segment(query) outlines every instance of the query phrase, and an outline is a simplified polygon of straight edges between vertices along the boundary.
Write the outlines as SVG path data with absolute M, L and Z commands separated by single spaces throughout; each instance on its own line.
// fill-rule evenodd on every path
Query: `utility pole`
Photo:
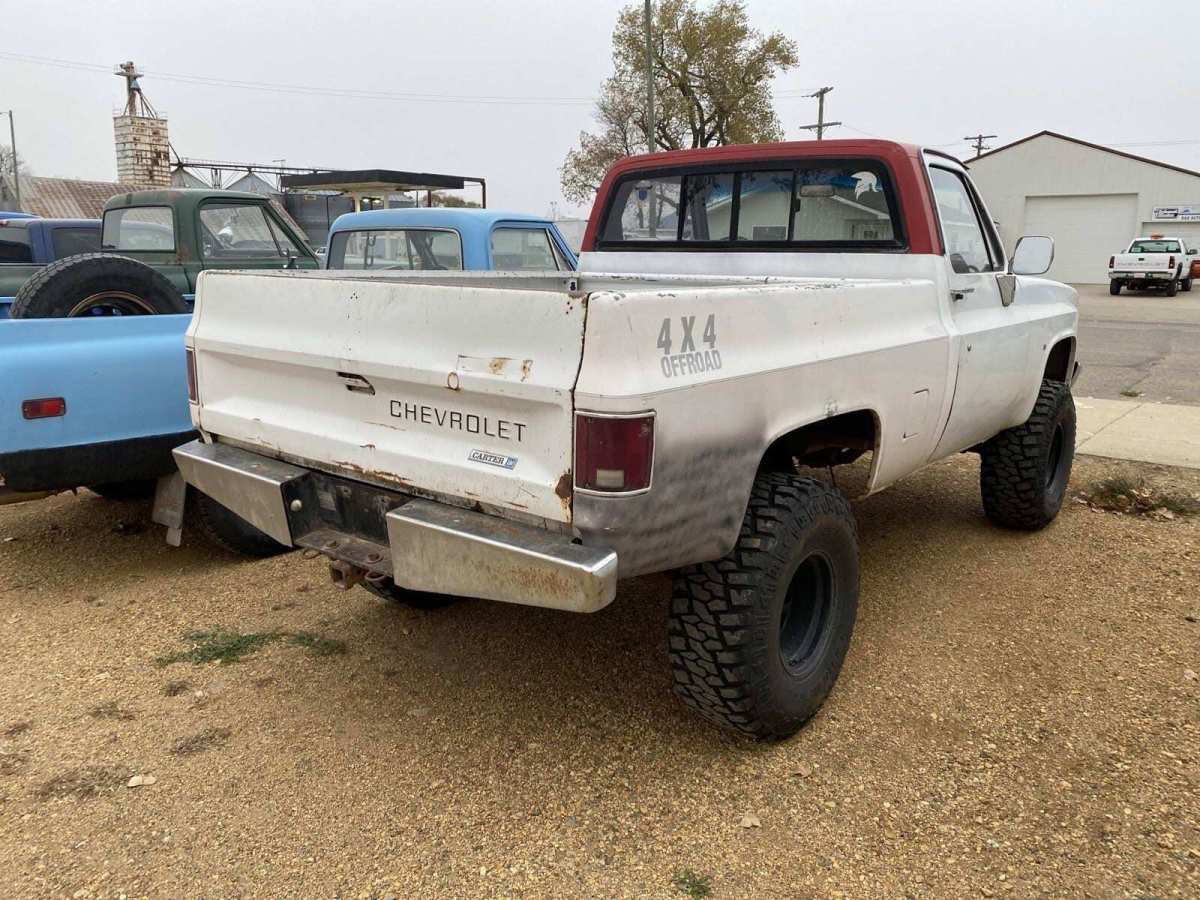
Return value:
M 997 135 L 992 134 L 988 135 L 982 134 L 964 137 L 964 140 L 974 145 L 976 153 L 974 158 L 979 158 L 984 150 L 990 150 L 991 148 L 983 144 L 985 140 L 997 137 Z
M 656 130 L 652 41 L 652 0 L 645 0 L 644 11 L 645 51 L 645 68 L 647 111 L 647 125 L 646 136 L 648 148 L 648 152 L 652 153 L 655 149 L 655 134 Z
M 800 126 L 802 130 L 811 130 L 816 132 L 816 139 L 819 141 L 823 139 L 824 129 L 842 125 L 841 121 L 825 122 L 824 117 L 824 103 L 825 95 L 833 90 L 833 86 L 826 86 L 821 88 L 813 93 L 805 96 L 810 98 L 814 98 L 818 99 L 818 119 L 817 123 L 804 126 Z
M 15 128 L 13 112 L 11 109 L 6 112 L 10 123 L 10 143 L 12 158 L 12 166 L 15 200 L 18 212 L 21 210 L 21 202 L 17 150 L 15 140 Z
M 645 55 L 645 68 L 647 111 L 647 127 L 646 134 L 648 153 L 655 152 L 655 132 L 656 128 L 654 102 L 654 76 L 652 42 L 652 0 L 645 0 L 644 9 Z M 656 228 L 657 212 L 653 188 L 651 187 L 648 198 L 648 230 L 651 238 L 656 237 Z

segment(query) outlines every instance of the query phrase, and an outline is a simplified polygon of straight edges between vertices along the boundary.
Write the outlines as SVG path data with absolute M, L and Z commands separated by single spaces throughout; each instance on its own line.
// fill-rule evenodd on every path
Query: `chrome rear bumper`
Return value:
M 340 528 L 321 511 L 310 470 L 226 445 L 195 441 L 175 449 L 174 456 L 185 481 L 221 503 L 282 544 L 313 547 L 330 556 L 363 567 L 364 552 L 376 545 L 382 558 L 374 570 L 391 576 L 398 585 L 414 590 L 460 595 L 579 612 L 594 612 L 609 604 L 616 594 L 617 554 L 611 549 L 579 545 L 568 536 L 444 504 L 391 492 L 392 506 L 383 516 L 388 546 Z

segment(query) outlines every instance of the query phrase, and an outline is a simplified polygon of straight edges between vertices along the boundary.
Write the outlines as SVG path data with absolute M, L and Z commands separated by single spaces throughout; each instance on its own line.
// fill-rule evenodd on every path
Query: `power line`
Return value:
M 589 105 L 598 101 L 596 96 L 580 97 L 545 95 L 460 95 L 431 92 L 401 92 L 253 81 L 160 71 L 149 69 L 141 73 L 159 80 L 195 85 L 268 92 L 396 102 L 450 103 L 494 105 Z M 21 63 L 73 70 L 110 73 L 112 69 L 110 65 L 52 57 L 44 57 L 4 50 L 0 50 L 0 58 Z M 800 92 L 808 89 L 788 89 L 772 93 L 774 97 L 780 99 L 796 99 L 811 96 Z
M 158 80 L 217 87 L 322 96 L 416 102 L 505 104 L 592 104 L 596 98 L 590 97 L 476 95 L 459 95 L 432 93 L 375 91 L 351 88 L 340 88 L 253 81 L 157 71 L 152 69 L 143 71 L 142 76 L 151 75 Z M 79 61 L 35 56 L 0 50 L 0 58 L 25 63 L 85 71 L 110 72 L 112 67 Z

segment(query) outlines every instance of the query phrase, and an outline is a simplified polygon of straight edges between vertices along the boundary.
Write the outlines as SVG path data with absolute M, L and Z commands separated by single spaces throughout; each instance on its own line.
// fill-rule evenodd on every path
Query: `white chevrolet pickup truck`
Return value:
M 1168 297 L 1174 297 L 1180 289 L 1189 293 L 1192 288 L 1191 264 L 1198 251 L 1194 248 L 1189 248 L 1183 239 L 1156 234 L 1151 236 L 1134 238 L 1125 252 L 1110 256 L 1108 270 L 1111 295 L 1119 295 L 1122 289 L 1162 289 Z
M 883 141 L 823 141 L 670 152 L 623 160 L 607 175 L 591 215 L 578 273 L 204 273 L 187 339 L 192 417 L 201 439 L 174 450 L 183 478 L 215 508 L 253 523 L 247 551 L 296 546 L 329 557 L 335 582 L 423 607 L 460 595 L 588 613 L 613 603 L 620 577 L 675 572 L 668 650 L 676 690 L 685 702 L 712 721 L 760 738 L 789 736 L 817 711 L 838 675 L 851 638 L 859 597 L 859 551 L 852 508 L 825 472 L 869 454 L 868 490 L 874 492 L 933 461 L 967 450 L 980 454 L 983 513 L 1003 527 L 1036 530 L 1053 521 L 1063 502 L 1075 441 L 1076 295 L 1070 287 L 1037 278 L 1053 261 L 1050 238 L 1023 238 L 1009 260 L 967 172 L 956 160 L 934 151 Z

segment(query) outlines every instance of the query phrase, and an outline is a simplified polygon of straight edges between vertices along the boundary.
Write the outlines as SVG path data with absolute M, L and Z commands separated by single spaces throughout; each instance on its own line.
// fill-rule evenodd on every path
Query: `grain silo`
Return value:
M 135 64 L 131 61 L 119 65 L 114 73 L 126 79 L 127 100 L 122 113 L 114 117 L 114 130 L 118 181 L 144 189 L 169 187 L 171 182 L 170 151 L 167 119 L 157 114 L 142 92 Z

